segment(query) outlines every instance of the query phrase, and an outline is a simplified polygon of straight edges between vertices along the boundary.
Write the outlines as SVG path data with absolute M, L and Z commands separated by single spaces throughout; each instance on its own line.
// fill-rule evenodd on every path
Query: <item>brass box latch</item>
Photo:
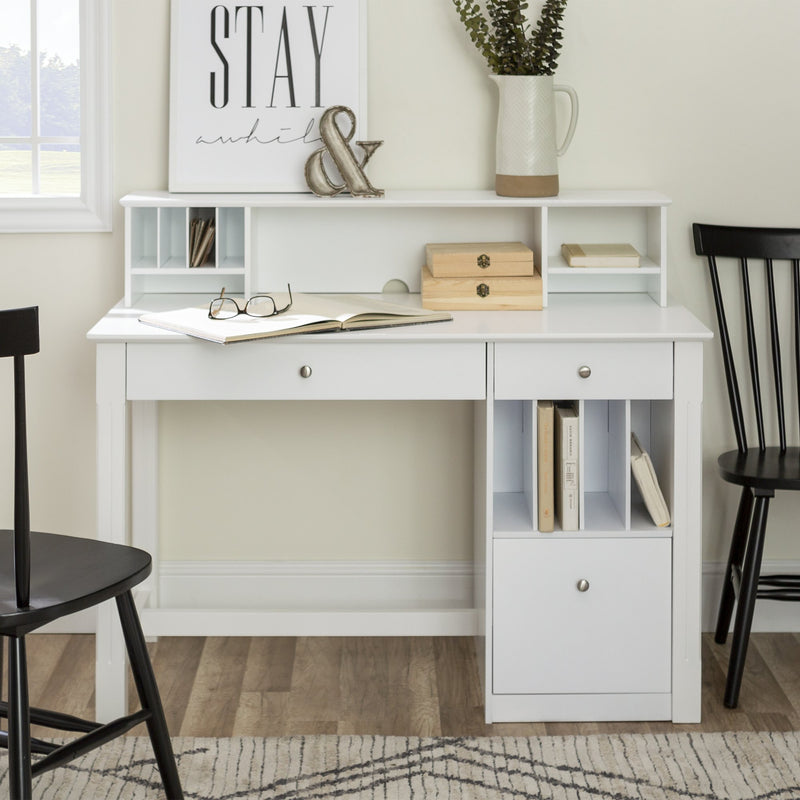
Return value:
M 480 283 L 476 288 L 476 292 L 478 296 L 484 298 L 490 295 L 490 289 L 488 285 L 484 283 Z
M 480 254 L 477 258 L 477 266 L 482 269 L 485 269 L 489 267 L 491 262 L 489 254 Z

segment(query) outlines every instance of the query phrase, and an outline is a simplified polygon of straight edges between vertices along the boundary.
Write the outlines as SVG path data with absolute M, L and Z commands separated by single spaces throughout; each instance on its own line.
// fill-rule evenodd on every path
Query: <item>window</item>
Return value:
M 108 43 L 110 36 L 107 2 L 100 0 L 3 0 L 3 24 L 0 30 L 0 231 L 109 230 L 111 215 L 109 64 Z

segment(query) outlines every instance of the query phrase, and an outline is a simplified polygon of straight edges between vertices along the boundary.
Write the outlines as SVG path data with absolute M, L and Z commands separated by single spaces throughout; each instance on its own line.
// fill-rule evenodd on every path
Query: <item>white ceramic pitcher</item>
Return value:
M 571 86 L 554 84 L 553 76 L 489 75 L 499 88 L 499 105 L 496 146 L 496 194 L 503 196 L 553 196 L 558 194 L 559 187 L 557 157 L 566 152 L 574 134 L 578 116 L 578 99 L 575 91 Z M 567 130 L 561 145 L 556 144 L 556 119 L 554 92 L 565 92 L 571 100 L 571 115 Z

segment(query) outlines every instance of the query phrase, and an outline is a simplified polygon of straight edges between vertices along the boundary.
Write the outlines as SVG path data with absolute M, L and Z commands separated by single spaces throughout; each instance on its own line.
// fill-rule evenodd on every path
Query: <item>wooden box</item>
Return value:
M 541 310 L 543 301 L 541 277 L 537 272 L 530 276 L 478 276 L 434 277 L 426 265 L 422 269 L 421 291 L 423 307 L 436 310 Z
M 426 263 L 433 277 L 492 276 L 534 276 L 534 263 L 532 250 L 520 242 L 478 242 L 476 243 L 431 243 L 426 245 Z

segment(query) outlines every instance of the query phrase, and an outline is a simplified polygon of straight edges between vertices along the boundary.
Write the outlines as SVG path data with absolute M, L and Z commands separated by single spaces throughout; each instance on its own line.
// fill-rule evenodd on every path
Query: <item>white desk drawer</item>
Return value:
M 499 399 L 545 398 L 550 399 L 664 399 L 673 396 L 673 348 L 671 342 L 585 343 L 500 343 L 495 346 L 495 396 Z
M 498 694 L 653 693 L 670 692 L 671 634 L 671 541 L 666 538 L 576 539 L 494 540 L 494 692 Z M 589 581 L 585 592 L 577 589 L 580 580 Z
M 312 343 L 305 340 L 301 342 L 247 342 L 226 347 L 202 342 L 167 344 L 129 344 L 127 350 L 127 396 L 128 400 L 243 399 L 482 399 L 486 397 L 485 348 L 484 343 L 333 343 L 327 340 Z

